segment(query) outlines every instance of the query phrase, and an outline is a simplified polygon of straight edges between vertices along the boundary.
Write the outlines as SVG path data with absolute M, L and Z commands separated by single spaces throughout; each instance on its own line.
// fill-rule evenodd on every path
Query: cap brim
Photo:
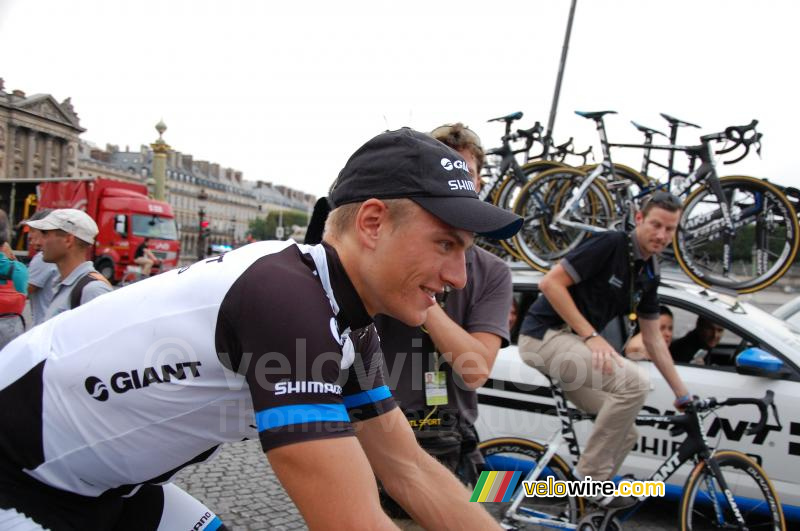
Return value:
M 472 232 L 494 239 L 500 240 L 510 238 L 519 231 L 523 223 L 523 218 L 513 213 L 472 197 L 409 197 L 416 203 L 430 213 L 455 228 Z
M 23 223 L 32 228 L 40 230 L 52 230 L 57 229 L 60 227 L 45 219 L 36 220 L 32 221 L 26 221 Z

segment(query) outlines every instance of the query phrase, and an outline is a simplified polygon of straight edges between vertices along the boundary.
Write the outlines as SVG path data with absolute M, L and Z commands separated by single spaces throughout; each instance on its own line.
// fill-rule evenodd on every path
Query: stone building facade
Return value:
M 39 94 L 28 96 L 22 90 L 5 91 L 4 82 L 0 78 L 0 179 L 42 179 L 58 176 L 77 176 L 79 136 L 84 130 L 80 125 L 78 116 L 75 112 L 69 98 L 60 103 L 48 94 Z
M 152 148 L 142 145 L 138 151 L 120 150 L 118 146 L 107 145 L 104 150 L 79 138 L 84 131 L 69 98 L 60 103 L 49 94 L 27 95 L 21 90 L 6 91 L 0 77 L 0 180 L 15 179 L 39 180 L 58 177 L 87 178 L 101 177 L 146 184 L 152 193 Z M 264 181 L 244 181 L 242 172 L 171 150 L 167 155 L 166 198 L 175 211 L 182 247 L 182 255 L 187 261 L 199 256 L 200 211 L 209 222 L 210 235 L 204 243 L 209 245 L 216 244 L 235 245 L 245 241 L 250 221 L 278 209 L 291 209 L 310 212 L 316 199 L 311 195 L 283 186 L 276 186 Z

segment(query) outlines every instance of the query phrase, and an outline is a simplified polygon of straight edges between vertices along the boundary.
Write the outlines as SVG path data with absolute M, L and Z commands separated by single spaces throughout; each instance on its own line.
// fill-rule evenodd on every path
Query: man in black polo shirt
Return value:
M 659 331 L 659 303 L 657 293 L 660 271 L 656 257 L 672 239 L 680 218 L 681 206 L 679 199 L 665 192 L 657 192 L 636 215 L 636 228 L 630 233 L 611 231 L 592 236 L 571 252 L 543 278 L 539 286 L 542 294 L 529 310 L 522 326 L 519 344 L 521 356 L 526 363 L 544 372 L 563 388 L 568 398 L 582 410 L 597 415 L 593 432 L 586 444 L 577 468 L 580 474 L 596 480 L 612 479 L 638 438 L 632 422 L 644 403 L 649 388 L 648 373 L 629 360 L 623 359 L 599 333 L 613 318 L 620 316 L 639 321 L 644 344 L 653 361 L 676 395 L 676 407 L 682 408 L 692 399 L 675 368 L 667 346 Z M 603 506 L 620 507 L 633 502 L 634 498 L 601 498 L 594 501 Z

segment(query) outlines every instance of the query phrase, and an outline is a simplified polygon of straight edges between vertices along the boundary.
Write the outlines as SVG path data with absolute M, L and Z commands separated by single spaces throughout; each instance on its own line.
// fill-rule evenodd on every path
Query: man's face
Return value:
M 705 345 L 707 349 L 711 349 L 717 346 L 720 342 L 725 329 L 717 324 L 707 322 L 703 322 L 698 324 L 697 328 L 699 336 Z
M 62 259 L 68 252 L 68 239 L 70 236 L 65 232 L 58 230 L 46 230 L 41 232 L 40 246 L 43 253 L 43 261 L 48 262 L 55 263 Z
M 666 344 L 670 346 L 673 336 L 673 319 L 670 315 L 662 314 L 659 318 L 659 328 L 663 338 Z
M 468 166 L 469 172 L 472 178 L 476 193 L 480 192 L 481 185 L 480 174 L 480 167 L 478 167 L 477 160 L 470 150 L 466 149 L 463 149 L 458 151 Z
M 670 243 L 677 228 L 681 212 L 671 212 L 658 207 L 654 207 L 644 216 L 641 211 L 636 213 L 635 219 L 636 223 L 636 229 L 635 231 L 638 243 L 643 253 L 647 255 L 652 255 L 661 253 L 666 246 Z
M 43 233 L 39 229 L 29 228 L 29 232 L 28 237 L 29 246 L 38 252 L 42 250 L 42 245 Z
M 374 252 L 367 266 L 368 272 L 364 281 L 367 293 L 362 294 L 366 299 L 367 307 L 375 313 L 383 313 L 391 316 L 410 326 L 419 326 L 425 321 L 428 309 L 436 302 L 434 296 L 448 286 L 460 289 L 466 284 L 465 251 L 473 242 L 473 233 L 452 228 L 414 203 L 411 212 L 396 223 L 392 220 L 386 227 L 382 227 Z

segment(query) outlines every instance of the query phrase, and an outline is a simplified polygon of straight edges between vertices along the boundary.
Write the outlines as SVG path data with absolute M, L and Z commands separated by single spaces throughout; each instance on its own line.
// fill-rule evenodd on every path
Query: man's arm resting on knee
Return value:
M 687 389 L 676 369 L 667 345 L 662 336 L 659 330 L 659 320 L 657 319 L 640 319 L 640 327 L 645 348 L 650 355 L 651 360 L 656 366 L 671 388 L 677 397 L 683 397 L 689 394 Z
M 473 529 L 478 530 L 499 529 L 498 524 L 480 504 L 469 502 L 470 494 L 454 475 L 419 447 L 405 417 L 399 408 L 388 413 L 356 424 L 356 433 L 373 469 L 390 496 L 394 499 L 425 529 Z
M 380 507 L 376 482 L 368 461 L 357 439 L 350 436 L 307 441 L 276 448 L 267 452 L 267 457 L 278 478 L 298 508 L 310 529 L 329 529 L 333 530 L 350 529 L 396 529 Z
M 576 282 L 562 265 L 558 264 L 549 272 L 545 276 L 539 284 L 539 288 L 553 308 L 578 336 L 585 338 L 598 332 L 584 316 L 577 307 L 574 300 L 567 289 Z M 585 342 L 592 353 L 594 368 L 608 374 L 613 373 L 614 365 L 622 366 L 622 358 L 611 345 L 602 336 L 596 335 Z

